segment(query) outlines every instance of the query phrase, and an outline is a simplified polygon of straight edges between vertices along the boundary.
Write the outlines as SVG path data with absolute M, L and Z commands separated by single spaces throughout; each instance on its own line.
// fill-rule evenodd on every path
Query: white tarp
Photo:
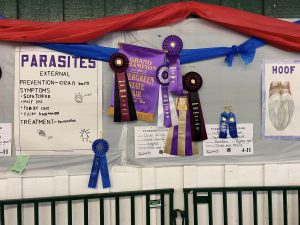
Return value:
M 200 73 L 203 79 L 203 85 L 199 93 L 206 124 L 217 124 L 224 105 L 230 105 L 237 118 L 237 123 L 253 123 L 254 150 L 255 154 L 247 156 L 220 156 L 202 157 L 202 143 L 199 144 L 200 155 L 184 158 L 180 157 L 158 158 L 149 160 L 145 159 L 135 159 L 134 136 L 134 126 L 156 126 L 156 121 L 149 123 L 139 121 L 126 124 L 114 123 L 113 118 L 106 115 L 106 110 L 109 106 L 113 79 L 113 73 L 107 63 L 103 63 L 103 109 L 102 113 L 103 119 L 103 137 L 108 140 L 110 147 L 108 155 L 109 163 L 119 164 L 122 159 L 127 159 L 127 164 L 139 166 L 161 166 L 207 164 L 246 163 L 279 162 L 300 162 L 300 141 L 261 140 L 261 111 L 262 107 L 261 100 L 261 64 L 263 59 L 300 59 L 300 54 L 288 52 L 268 45 L 258 49 L 253 63 L 245 66 L 240 57 L 234 58 L 233 67 L 227 67 L 223 57 L 189 64 L 181 66 L 184 74 L 192 70 Z M 188 19 L 181 23 L 170 26 L 140 31 L 116 33 L 108 35 L 100 39 L 97 43 L 107 46 L 117 47 L 117 42 L 123 42 L 161 49 L 161 44 L 164 38 L 171 34 L 179 35 L 183 40 L 185 48 L 229 47 L 233 45 L 237 45 L 246 41 L 249 37 L 233 32 L 218 25 L 199 19 Z M 3 70 L 3 76 L 0 82 L 0 122 L 13 122 L 14 82 L 15 77 L 14 68 L 15 64 L 14 57 L 14 45 L 10 43 L 0 43 L 0 65 Z M 31 157 L 28 169 L 66 170 L 70 173 L 78 173 L 89 174 L 92 162 L 92 156 L 76 156 L 44 157 Z M 12 164 L 12 160 L 0 160 L 0 168 L 5 171 Z M 127 155 L 124 155 L 125 150 Z

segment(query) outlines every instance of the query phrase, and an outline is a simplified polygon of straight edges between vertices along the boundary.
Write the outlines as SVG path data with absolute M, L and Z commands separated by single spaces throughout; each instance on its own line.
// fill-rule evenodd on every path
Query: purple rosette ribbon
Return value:
M 175 35 L 170 35 L 165 38 L 162 44 L 162 47 L 166 52 L 167 59 L 169 63 L 169 74 L 170 88 L 170 92 L 175 94 L 179 96 L 182 95 L 183 90 L 182 81 L 181 67 L 180 66 L 179 54 L 183 48 L 183 44 L 182 39 Z
M 170 96 L 169 89 L 169 78 L 168 67 L 163 65 L 157 68 L 157 80 L 160 85 L 159 93 L 158 114 L 158 126 L 161 126 L 170 127 L 178 125 L 178 117 L 176 111 L 176 109 L 174 105 L 172 97 Z
M 93 142 L 92 148 L 95 154 L 91 171 L 88 186 L 90 188 L 96 188 L 99 174 L 100 171 L 101 175 L 103 188 L 107 188 L 111 187 L 109 172 L 107 162 L 106 154 L 108 150 L 109 146 L 107 141 L 103 139 L 98 139 Z
M 183 78 L 183 86 L 186 91 L 188 91 L 188 97 L 190 116 L 190 123 L 191 127 L 192 139 L 194 141 L 202 141 L 207 139 L 207 135 L 205 125 L 204 119 L 203 115 L 199 96 L 198 92 L 201 87 L 203 83 L 203 81 L 199 73 L 193 72 L 188 72 Z

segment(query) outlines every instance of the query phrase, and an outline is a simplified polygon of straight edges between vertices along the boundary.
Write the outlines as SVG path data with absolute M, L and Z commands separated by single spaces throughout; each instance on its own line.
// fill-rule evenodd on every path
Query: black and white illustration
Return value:
M 265 138 L 282 139 L 300 139 L 300 129 L 298 125 L 300 121 L 300 107 L 299 109 L 300 101 L 300 92 L 296 85 L 300 83 L 300 60 L 281 60 L 283 61 L 275 60 L 265 60 L 263 63 L 262 95 L 263 101 L 262 100 L 263 135 Z
M 293 114 L 294 110 L 294 104 L 293 97 L 291 91 L 290 82 L 288 81 L 280 82 L 274 81 L 276 82 L 271 82 L 269 91 L 269 95 L 268 112 L 271 122 L 276 130 L 281 131 L 285 130 L 289 125 L 292 119 Z

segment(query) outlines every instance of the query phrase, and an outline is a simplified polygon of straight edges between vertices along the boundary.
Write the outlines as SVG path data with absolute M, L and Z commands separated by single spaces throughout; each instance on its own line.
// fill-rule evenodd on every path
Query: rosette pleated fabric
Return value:
M 207 135 L 205 125 L 204 119 L 203 115 L 199 96 L 198 92 L 201 87 L 203 83 L 203 81 L 199 73 L 193 72 L 188 72 L 183 78 L 183 84 L 184 88 L 188 93 L 188 97 L 190 116 L 190 123 L 192 136 L 192 140 L 195 141 L 202 141 L 207 139 Z
M 196 142 L 192 142 L 191 130 L 190 123 L 190 115 L 188 103 L 188 100 L 186 96 L 182 96 L 178 98 L 177 105 L 177 111 L 179 118 L 179 122 L 178 126 L 176 126 L 169 128 L 165 146 L 164 151 L 165 153 L 178 156 L 191 156 L 197 154 L 198 154 L 198 150 Z
M 134 103 L 126 71 L 129 65 L 129 61 L 125 54 L 119 53 L 114 53 L 110 58 L 109 62 L 110 66 L 115 73 L 114 102 L 114 122 L 119 122 L 132 121 L 137 120 L 137 117 Z
M 178 96 L 182 95 L 183 91 L 182 80 L 181 66 L 180 65 L 179 54 L 183 48 L 183 43 L 181 39 L 178 36 L 174 35 L 170 35 L 165 38 L 162 44 L 162 48 L 166 51 L 166 57 L 168 61 L 169 65 L 169 76 L 170 88 L 170 92 L 177 95 Z
M 168 67 L 163 65 L 157 69 L 157 80 L 160 85 L 159 90 L 158 111 L 157 127 L 158 126 L 164 126 L 168 128 L 173 126 L 177 126 L 178 124 L 178 117 L 174 103 L 173 99 L 170 93 L 169 86 L 169 76 Z

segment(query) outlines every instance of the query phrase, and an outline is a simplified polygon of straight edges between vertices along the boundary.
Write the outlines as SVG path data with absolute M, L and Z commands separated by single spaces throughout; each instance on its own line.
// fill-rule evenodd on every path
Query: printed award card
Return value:
M 168 128 L 155 126 L 144 126 L 140 127 L 136 126 L 135 129 L 135 157 L 138 158 L 145 158 L 166 157 L 173 157 L 168 154 L 164 154 L 164 149 L 168 132 Z
M 10 123 L 0 123 L 0 157 L 5 156 L 11 156 L 12 132 L 12 124 Z
M 213 156 L 236 155 L 249 155 L 253 154 L 253 124 L 249 123 L 250 124 L 237 124 L 237 138 L 233 138 L 229 136 L 225 139 L 219 137 L 220 129 L 218 124 L 207 124 L 206 127 L 208 139 L 203 142 L 203 156 Z
M 300 91 L 299 87 L 300 81 L 300 60 L 264 60 L 262 64 L 262 136 L 266 139 L 300 139 Z
M 102 136 L 102 63 L 95 60 L 73 56 L 58 52 L 41 48 L 28 46 L 30 47 L 20 47 L 16 49 L 15 62 L 15 102 L 14 110 L 15 116 L 14 131 L 17 154 L 36 155 L 85 154 L 94 154 L 91 150 L 91 146 L 94 140 Z

